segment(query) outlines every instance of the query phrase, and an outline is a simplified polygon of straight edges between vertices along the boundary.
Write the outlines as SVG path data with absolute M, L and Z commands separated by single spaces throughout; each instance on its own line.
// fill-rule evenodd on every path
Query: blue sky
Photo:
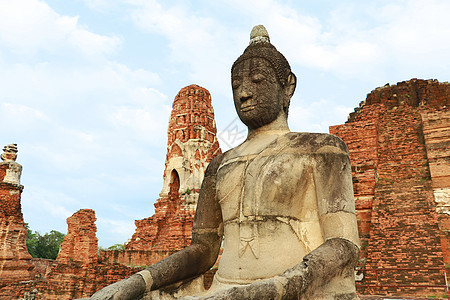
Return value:
M 23 165 L 22 183 L 25 187 L 22 197 L 22 208 L 25 220 L 33 229 L 44 233 L 53 229 L 67 233 L 66 218 L 81 208 L 91 208 L 96 211 L 99 242 L 102 247 L 125 242 L 134 232 L 134 220 L 151 216 L 154 211 L 153 204 L 161 191 L 167 136 L 167 126 L 172 101 L 181 88 L 194 83 L 211 91 L 222 148 L 226 149 L 242 141 L 242 136 L 236 140 L 228 131 L 242 131 L 246 128 L 238 121 L 233 107 L 230 83 L 230 66 L 247 46 L 251 29 L 256 24 L 264 24 L 268 30 L 273 44 L 286 56 L 299 80 L 290 108 L 290 126 L 292 131 L 328 132 L 328 126 L 344 123 L 348 115 L 370 91 L 387 83 L 393 84 L 413 78 L 450 80 L 450 4 L 449 0 L 299 1 L 251 0 L 211 1 L 103 0 L 0 0 L 0 147 L 15 142 L 19 145 L 18 162 Z

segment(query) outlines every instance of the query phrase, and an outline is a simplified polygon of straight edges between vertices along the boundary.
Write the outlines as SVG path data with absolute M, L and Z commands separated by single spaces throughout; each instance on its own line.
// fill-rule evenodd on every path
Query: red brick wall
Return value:
M 351 159 L 353 182 L 359 232 L 361 243 L 361 257 L 363 265 L 367 257 L 367 249 L 371 226 L 372 212 L 372 207 L 376 178 L 377 151 L 378 135 L 377 131 L 379 114 L 382 107 L 379 105 L 375 105 L 371 110 L 364 111 L 365 118 L 360 118 L 356 121 L 342 125 L 334 126 L 330 127 L 330 133 L 341 137 L 346 143 L 351 154 L 350 159 Z
M 114 263 L 118 263 L 127 266 L 149 266 L 165 258 L 170 255 L 178 251 L 176 250 L 101 250 L 99 254 L 99 261 L 110 264 Z
M 380 272 L 378 284 L 387 285 L 430 284 L 445 285 L 445 276 L 437 271 L 398 270 L 400 268 L 443 268 L 448 249 L 442 241 L 443 233 L 440 218 L 448 219 L 448 215 L 437 214 L 430 168 L 433 169 L 433 159 L 428 156 L 433 145 L 425 143 L 427 128 L 448 128 L 450 124 L 429 127 L 423 117 L 424 112 L 435 119 L 448 112 L 448 107 L 450 96 L 450 86 L 446 83 L 413 79 L 413 80 L 379 88 L 368 95 L 366 101 L 351 114 L 346 124 L 330 127 L 330 132 L 339 136 L 346 142 L 349 148 L 352 165 L 355 196 L 362 249 L 360 267 L 373 268 L 393 268 L 397 270 Z M 393 295 L 436 295 L 443 292 L 443 288 L 384 287 L 386 288 L 358 288 L 361 293 Z M 367 271 L 361 284 L 372 285 L 377 284 L 375 273 Z M 449 149 L 449 141 L 440 140 L 439 147 Z M 437 172 L 437 178 L 442 178 L 442 172 Z M 442 168 L 448 172 L 448 165 Z M 448 180 L 444 185 L 450 186 Z
M 50 271 L 44 278 L 43 276 L 30 281 L 18 282 L 11 284 L 0 289 L 0 299 L 4 300 L 8 299 L 15 300 L 24 296 L 24 293 L 29 293 L 36 290 L 36 299 L 43 300 L 67 300 L 84 297 L 89 297 L 98 290 L 108 285 L 130 276 L 140 270 L 119 265 L 108 265 L 98 264 L 84 265 L 76 262 L 72 262 L 67 264 L 61 263 L 52 266 Z
M 68 233 L 65 237 L 60 250 L 57 260 L 63 263 L 66 263 L 74 261 L 84 264 L 89 264 L 96 263 L 98 258 L 98 241 L 96 234 L 97 229 L 95 223 L 96 219 L 94 210 L 88 209 L 82 209 L 77 212 L 67 219 L 68 229 Z

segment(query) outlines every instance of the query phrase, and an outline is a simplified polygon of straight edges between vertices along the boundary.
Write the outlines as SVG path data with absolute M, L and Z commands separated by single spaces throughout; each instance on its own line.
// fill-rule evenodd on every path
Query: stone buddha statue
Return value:
M 107 287 L 94 294 L 90 299 L 339 299 L 358 299 L 355 289 L 354 268 L 358 258 L 359 245 L 350 163 L 347 146 L 336 136 L 326 134 L 290 132 L 287 121 L 289 104 L 296 86 L 296 79 L 285 57 L 271 44 L 266 29 L 260 25 L 252 30 L 250 44 L 232 66 L 232 83 L 234 103 L 239 117 L 248 128 L 248 137 L 242 144 L 216 157 L 207 168 L 199 197 L 193 228 L 191 245 L 171 256 L 128 278 Z M 223 252 L 211 288 L 207 291 L 203 289 L 202 276 L 216 261 L 222 244 Z

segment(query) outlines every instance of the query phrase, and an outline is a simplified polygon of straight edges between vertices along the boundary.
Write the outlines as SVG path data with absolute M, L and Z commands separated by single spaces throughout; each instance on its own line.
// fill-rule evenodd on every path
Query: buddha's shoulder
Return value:
M 284 143 L 288 143 L 289 148 L 295 148 L 302 152 L 317 153 L 342 153 L 349 154 L 348 149 L 346 145 L 343 140 L 336 136 L 331 134 L 321 133 L 292 132 L 291 132 L 283 136 L 284 137 L 278 142 Z

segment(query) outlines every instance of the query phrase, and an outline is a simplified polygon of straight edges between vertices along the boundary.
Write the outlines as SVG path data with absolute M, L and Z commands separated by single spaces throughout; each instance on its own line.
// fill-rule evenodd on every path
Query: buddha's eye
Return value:
M 252 82 L 257 83 L 258 83 L 264 80 L 265 78 L 265 76 L 263 74 L 259 73 L 252 76 Z
M 237 89 L 241 84 L 241 80 L 238 78 L 234 78 L 232 81 L 232 87 L 233 89 Z

